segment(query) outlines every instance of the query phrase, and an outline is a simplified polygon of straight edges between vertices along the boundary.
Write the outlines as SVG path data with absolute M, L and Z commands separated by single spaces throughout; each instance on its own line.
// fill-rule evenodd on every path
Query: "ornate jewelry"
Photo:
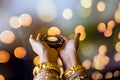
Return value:
M 60 74 L 60 70 L 58 65 L 52 63 L 46 62 L 44 63 L 42 63 L 35 67 L 33 71 L 33 75 L 35 76 L 40 72 L 41 72 L 45 70 L 51 70 L 52 71 L 53 70 L 57 72 L 59 74 Z
M 87 76 L 86 68 L 80 65 L 76 65 L 76 66 L 71 67 L 73 68 L 67 69 L 64 73 L 64 77 L 67 78 L 71 77 L 72 76 L 76 76 L 74 75 L 78 74 L 79 71 L 79 75 L 83 76 Z
M 43 71 L 37 74 L 34 78 L 34 80 L 59 80 L 60 78 L 58 74 L 56 74 L 56 72 L 52 70 L 53 71 L 49 70 L 44 70 L 46 71 Z

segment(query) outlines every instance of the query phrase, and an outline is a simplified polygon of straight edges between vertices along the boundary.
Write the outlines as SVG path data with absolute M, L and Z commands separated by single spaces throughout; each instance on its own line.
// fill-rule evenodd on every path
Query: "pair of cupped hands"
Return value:
M 79 41 L 80 33 L 75 34 L 75 37 L 73 39 L 69 39 L 66 37 L 62 35 L 58 35 L 61 36 L 65 41 L 62 47 L 55 49 L 56 48 L 52 48 L 49 46 L 43 41 L 42 42 L 42 38 L 46 35 L 39 33 L 35 39 L 33 36 L 34 35 L 30 35 L 29 41 L 34 52 L 40 56 L 40 60 L 39 64 L 40 63 L 48 62 L 58 64 L 57 61 L 58 57 L 59 58 L 62 60 L 63 66 L 65 70 L 71 68 L 73 66 L 77 65 L 81 65 L 81 63 L 78 55 L 77 52 L 79 44 Z

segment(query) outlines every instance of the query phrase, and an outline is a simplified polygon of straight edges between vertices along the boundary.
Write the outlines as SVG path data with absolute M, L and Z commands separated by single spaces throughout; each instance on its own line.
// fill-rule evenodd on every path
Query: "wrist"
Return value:
M 51 63 L 58 65 L 57 64 L 57 60 L 52 61 L 52 60 L 45 58 L 41 58 L 39 62 L 39 64 L 48 62 Z
M 59 74 L 57 73 L 53 70 L 45 70 L 43 71 L 38 73 L 34 78 L 34 80 L 45 80 L 46 78 L 52 80 L 58 80 L 59 78 Z
M 81 65 L 76 65 L 74 66 L 73 66 L 69 69 L 66 70 L 63 75 L 65 76 L 63 77 L 67 80 L 82 80 L 80 79 L 85 80 L 87 80 L 84 78 L 87 78 L 87 72 L 85 67 Z M 78 79 L 78 77 L 79 77 L 79 78 Z
M 65 65 L 64 70 L 70 69 L 72 67 L 76 65 L 81 65 L 82 66 L 81 62 L 80 61 L 79 59 L 78 61 L 77 57 L 75 61 L 71 61 L 68 65 L 68 63 L 66 63 L 66 67 Z
M 52 63 L 46 62 L 47 63 L 42 63 L 35 67 L 33 71 L 34 79 L 35 80 L 59 80 L 60 76 L 60 70 L 58 65 Z
M 76 65 L 80 65 L 83 66 L 79 63 L 73 63 L 75 64 L 70 64 L 66 66 L 65 65 L 65 70 L 69 69 L 74 66 Z
M 49 55 L 49 53 L 45 52 L 47 53 L 44 53 L 40 55 L 39 54 L 40 58 L 39 64 L 43 63 L 48 62 L 52 63 L 57 64 L 57 58 L 54 59 L 54 57 Z

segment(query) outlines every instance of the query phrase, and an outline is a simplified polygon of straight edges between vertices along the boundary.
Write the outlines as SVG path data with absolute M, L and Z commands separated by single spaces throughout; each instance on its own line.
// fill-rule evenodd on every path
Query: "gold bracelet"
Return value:
M 44 63 L 42 63 L 38 65 L 38 66 L 41 71 L 44 70 L 54 70 L 58 72 L 60 75 L 60 70 L 58 65 L 52 63 L 46 62 Z
M 38 73 L 43 71 L 44 70 L 53 70 L 57 72 L 59 74 L 60 74 L 60 70 L 58 65 L 52 63 L 46 62 L 44 63 L 42 63 L 35 67 L 33 71 L 33 75 L 36 76 L 37 73 L 38 75 Z
M 66 78 L 70 77 L 70 76 L 75 74 L 76 72 L 81 71 L 82 73 L 80 74 L 84 74 L 85 73 L 86 75 L 87 71 L 86 73 L 86 68 L 84 66 L 78 65 L 76 65 L 72 67 L 71 68 L 66 70 L 64 73 L 64 78 Z
M 33 70 L 33 75 L 35 76 L 39 73 L 39 69 L 38 66 L 35 66 Z
M 71 77 L 65 80 L 89 80 L 89 78 L 85 76 L 84 76 L 76 75 L 78 76 Z
M 52 70 L 53 71 L 49 70 L 46 70 L 48 71 L 43 71 L 37 74 L 34 78 L 34 80 L 38 80 L 41 79 L 46 80 L 50 79 L 51 80 L 59 80 L 60 78 L 60 77 L 56 72 Z

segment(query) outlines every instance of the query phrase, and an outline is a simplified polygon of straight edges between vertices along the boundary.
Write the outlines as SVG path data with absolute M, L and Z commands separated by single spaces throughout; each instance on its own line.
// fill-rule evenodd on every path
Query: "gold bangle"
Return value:
M 42 63 L 35 67 L 33 71 L 33 74 L 34 76 L 40 72 L 44 70 L 53 70 L 57 72 L 59 74 L 60 74 L 60 70 L 58 65 L 52 63 L 46 62 L 44 63 Z
M 85 76 L 82 76 L 78 75 L 67 79 L 65 80 L 89 80 L 89 78 Z
M 52 63 L 46 62 L 44 63 L 42 63 L 38 65 L 38 66 L 40 70 L 40 71 L 45 70 L 54 70 L 58 72 L 60 75 L 60 70 L 58 65 Z
M 39 69 L 38 66 L 35 66 L 33 70 L 33 75 L 35 76 L 39 73 Z
M 76 65 L 72 67 L 71 68 L 66 70 L 64 73 L 64 77 L 67 78 L 79 71 L 81 71 L 83 73 L 81 74 L 86 73 L 87 73 L 86 70 L 87 69 L 83 66 L 79 65 Z
M 40 79 L 45 78 L 52 79 L 50 78 L 55 78 L 55 80 L 58 79 L 60 79 L 60 76 L 58 74 L 57 75 L 55 71 L 51 71 L 47 70 L 48 71 L 43 71 L 37 74 L 34 78 L 34 79 L 38 79 L 39 78 Z

